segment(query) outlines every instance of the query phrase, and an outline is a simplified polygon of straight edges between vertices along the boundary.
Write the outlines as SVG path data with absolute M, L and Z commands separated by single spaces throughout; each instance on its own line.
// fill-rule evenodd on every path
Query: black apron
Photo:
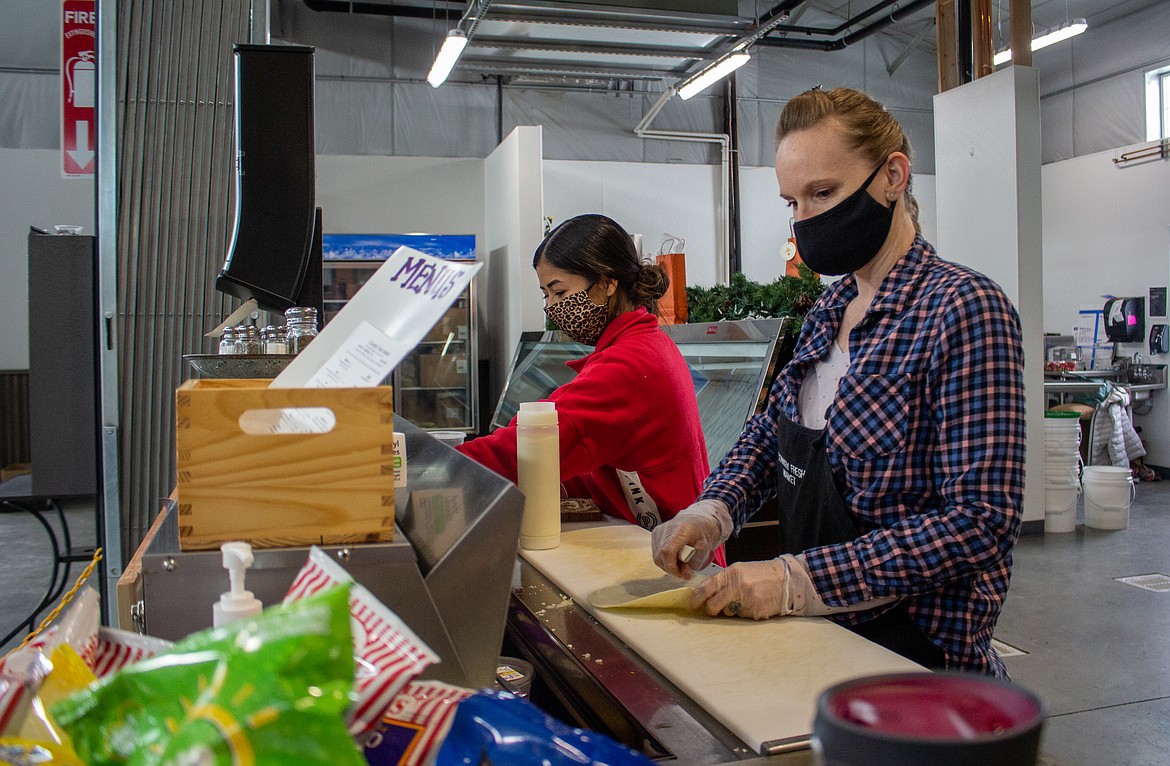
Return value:
M 824 430 L 811 429 L 792 422 L 782 415 L 778 425 L 778 491 L 781 553 L 799 554 L 810 548 L 853 540 L 860 536 L 833 476 L 825 447 Z M 913 621 L 904 602 L 863 624 L 843 626 L 864 637 L 926 667 L 941 668 L 945 666 L 945 656 L 942 650 L 932 643 Z

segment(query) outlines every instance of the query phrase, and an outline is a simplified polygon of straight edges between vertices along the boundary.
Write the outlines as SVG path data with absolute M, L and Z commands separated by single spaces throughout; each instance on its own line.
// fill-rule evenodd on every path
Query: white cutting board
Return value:
M 829 686 L 854 677 L 891 672 L 923 671 L 922 667 L 821 618 L 775 618 L 764 622 L 666 610 L 606 610 L 590 606 L 587 596 L 595 590 L 626 580 L 656 577 L 662 573 L 651 561 L 649 532 L 627 522 L 603 524 L 565 525 L 558 548 L 541 551 L 521 550 L 522 556 L 632 649 L 747 744 L 762 754 L 764 742 L 810 736 L 818 694 Z

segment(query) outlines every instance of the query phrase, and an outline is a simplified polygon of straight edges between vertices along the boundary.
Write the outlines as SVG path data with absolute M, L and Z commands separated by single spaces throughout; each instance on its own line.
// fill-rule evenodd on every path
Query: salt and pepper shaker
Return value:
M 317 336 L 317 312 L 315 308 L 309 307 L 295 307 L 285 310 L 286 325 L 287 353 L 298 354 Z
M 263 330 L 263 351 L 267 354 L 288 354 L 288 349 L 283 327 L 270 325 Z

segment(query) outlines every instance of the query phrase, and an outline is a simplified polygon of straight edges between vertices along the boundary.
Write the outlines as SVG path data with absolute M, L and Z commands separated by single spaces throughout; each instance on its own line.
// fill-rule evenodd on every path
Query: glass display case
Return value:
M 679 348 L 691 371 L 710 463 L 714 468 L 738 438 L 745 422 L 762 404 L 776 372 L 782 345 L 778 341 L 783 319 L 756 319 L 702 324 L 666 325 L 663 329 Z M 506 387 L 499 401 L 491 423 L 493 429 L 507 424 L 516 414 L 520 402 L 533 401 L 546 397 L 556 388 L 572 379 L 575 373 L 564 363 L 585 356 L 594 348 L 573 341 L 559 331 L 523 333 L 515 354 Z
M 424 429 L 475 432 L 478 421 L 478 375 L 476 331 L 475 284 L 474 279 L 421 342 L 402 362 L 388 380 L 394 389 L 395 412 Z M 328 260 L 324 261 L 324 322 L 328 323 L 383 262 L 379 260 Z

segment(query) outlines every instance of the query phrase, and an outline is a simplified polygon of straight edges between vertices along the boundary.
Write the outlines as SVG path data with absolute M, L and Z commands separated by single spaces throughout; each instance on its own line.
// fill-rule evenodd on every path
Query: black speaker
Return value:
M 216 289 L 243 299 L 255 298 L 262 308 L 281 311 L 297 304 L 307 274 L 315 230 L 315 154 L 313 88 L 313 48 L 304 46 L 239 44 L 234 47 L 235 63 L 236 204 L 233 236 L 227 259 L 216 281 Z
M 29 418 L 32 494 L 47 497 L 88 496 L 97 494 L 97 451 L 99 446 L 96 291 L 98 258 L 94 236 L 48 235 L 33 232 L 28 238 L 29 312 Z

